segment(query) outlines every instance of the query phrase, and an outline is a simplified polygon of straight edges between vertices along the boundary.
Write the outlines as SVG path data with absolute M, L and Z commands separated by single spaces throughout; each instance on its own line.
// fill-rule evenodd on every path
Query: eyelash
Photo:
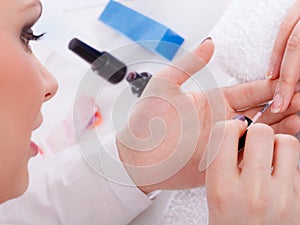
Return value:
M 45 34 L 46 33 L 44 33 L 37 35 L 34 34 L 32 29 L 30 28 L 26 28 L 25 30 L 24 28 L 21 34 L 21 39 L 25 46 L 27 50 L 31 51 L 30 42 L 31 41 L 37 41 L 41 39 Z

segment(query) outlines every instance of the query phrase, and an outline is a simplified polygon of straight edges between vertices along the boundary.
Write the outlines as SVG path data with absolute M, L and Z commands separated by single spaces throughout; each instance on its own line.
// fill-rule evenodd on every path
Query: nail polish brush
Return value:
M 274 100 L 269 100 L 271 101 L 267 102 L 261 110 L 255 114 L 255 116 L 251 119 L 247 117 L 245 117 L 248 123 L 248 125 L 247 129 L 244 134 L 239 140 L 238 149 L 239 152 L 243 150 L 245 145 L 246 137 L 248 129 L 259 120 L 259 119 L 268 108 L 272 105 L 273 101 Z

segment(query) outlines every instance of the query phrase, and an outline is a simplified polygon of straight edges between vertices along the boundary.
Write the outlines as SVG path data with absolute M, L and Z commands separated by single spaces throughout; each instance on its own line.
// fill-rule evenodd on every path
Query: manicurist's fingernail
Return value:
M 233 118 L 235 120 L 239 120 L 244 122 L 245 120 L 246 122 L 246 119 L 244 115 L 238 115 Z
M 274 113 L 279 113 L 281 111 L 283 104 L 283 98 L 280 93 L 276 93 L 274 97 L 274 102 L 271 108 L 271 111 Z
M 233 118 L 235 120 L 239 120 L 243 122 L 244 122 L 245 125 L 248 126 L 252 123 L 252 120 L 250 118 L 243 115 L 238 115 Z

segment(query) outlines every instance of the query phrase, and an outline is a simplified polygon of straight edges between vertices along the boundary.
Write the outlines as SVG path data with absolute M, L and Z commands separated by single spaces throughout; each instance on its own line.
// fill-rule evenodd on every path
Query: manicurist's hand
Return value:
M 128 123 L 117 135 L 117 143 L 120 157 L 133 181 L 146 193 L 158 189 L 180 189 L 196 187 L 205 184 L 205 164 L 202 159 L 210 139 L 211 129 L 216 122 L 234 118 L 238 113 L 251 117 L 262 108 L 259 105 L 271 99 L 276 85 L 277 81 L 257 81 L 232 87 L 195 92 L 183 92 L 180 86 L 193 75 L 204 67 L 211 57 L 213 53 L 214 46 L 211 40 L 207 40 L 192 52 L 188 54 L 173 65 L 169 66 L 151 79 L 142 96 L 134 106 L 129 116 Z M 300 119 L 296 114 L 300 109 L 300 94 L 296 93 L 289 108 L 284 114 L 273 114 L 266 111 L 260 121 L 271 125 L 276 132 L 295 134 L 299 131 Z M 201 172 L 198 168 L 201 161 Z
M 224 122 L 220 122 L 215 125 L 212 131 L 211 141 L 208 147 L 209 156 L 208 161 L 210 162 L 206 174 L 206 183 L 209 213 L 209 225 L 226 225 L 230 224 L 239 225 L 295 225 L 299 224 L 300 197 L 299 193 L 300 189 L 300 174 L 298 165 L 300 146 L 297 139 L 288 135 L 274 135 L 273 130 L 269 126 L 262 124 L 254 124 L 248 131 L 244 150 L 242 164 L 238 159 L 238 139 L 245 131 L 247 125 L 243 122 L 236 120 L 232 120 Z
M 282 24 L 276 38 L 270 61 L 269 68 L 267 74 L 268 78 L 277 79 L 279 76 L 279 80 L 276 91 L 274 95 L 274 103 L 271 108 L 273 113 L 283 112 L 287 109 L 293 96 L 296 88 L 299 92 L 300 86 L 296 84 L 300 78 L 300 10 L 300 0 L 296 0 L 292 8 L 288 11 L 287 15 Z

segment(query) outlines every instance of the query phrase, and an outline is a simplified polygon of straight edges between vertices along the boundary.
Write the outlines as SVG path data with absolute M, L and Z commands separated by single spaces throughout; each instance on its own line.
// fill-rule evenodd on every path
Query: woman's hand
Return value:
M 276 91 L 274 95 L 274 103 L 271 108 L 273 113 L 284 112 L 288 107 L 293 95 L 294 95 L 295 89 L 299 91 L 300 87 L 297 83 L 300 78 L 300 0 L 297 0 L 289 11 L 286 17 L 281 26 L 276 38 L 270 61 L 269 68 L 267 74 L 268 78 L 277 79 L 279 76 L 279 80 Z
M 145 192 L 160 189 L 180 189 L 197 187 L 205 183 L 205 164 L 200 173 L 198 167 L 209 142 L 212 127 L 216 122 L 234 118 L 238 113 L 252 117 L 261 109 L 260 104 L 264 103 L 271 99 L 277 82 L 264 80 L 243 84 L 237 86 L 212 90 L 186 93 L 181 90 L 181 85 L 194 74 L 204 67 L 212 55 L 213 51 L 213 44 L 211 40 L 207 40 L 192 53 L 187 55 L 173 66 L 168 67 L 151 79 L 139 101 L 134 106 L 130 114 L 127 125 L 117 135 L 117 141 L 120 157 L 134 182 Z M 273 114 L 265 111 L 261 121 L 271 125 L 276 132 L 295 134 L 299 131 L 300 117 L 294 114 L 300 110 L 300 95 L 298 92 L 293 98 L 291 106 L 284 114 Z
M 208 158 L 211 163 L 206 172 L 206 183 L 209 212 L 209 225 L 228 225 L 228 224 L 241 225 L 249 224 L 254 225 L 294 225 L 299 224 L 300 197 L 299 193 L 300 189 L 300 173 L 298 165 L 300 145 L 297 139 L 288 135 L 274 135 L 273 131 L 269 126 L 262 124 L 256 124 L 249 128 L 243 155 L 243 160 L 242 165 L 239 165 L 238 154 L 238 140 L 245 131 L 246 127 L 245 123 L 237 120 L 230 120 L 232 121 L 220 122 L 215 125 L 212 132 L 212 140 L 207 148 L 210 153 Z

